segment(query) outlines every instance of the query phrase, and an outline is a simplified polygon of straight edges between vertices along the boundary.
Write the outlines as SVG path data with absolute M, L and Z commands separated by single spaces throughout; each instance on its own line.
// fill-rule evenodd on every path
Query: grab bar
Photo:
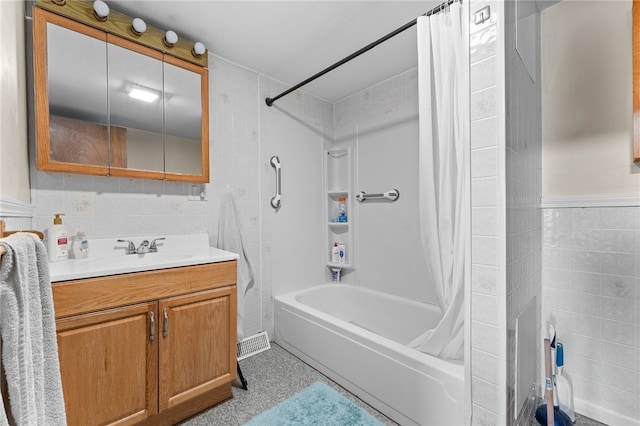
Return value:
M 271 198 L 270 202 L 272 207 L 277 211 L 281 206 L 281 162 L 277 156 L 272 156 L 270 160 L 271 166 L 275 169 L 276 177 L 276 195 Z
M 398 189 L 394 189 L 383 193 L 377 193 L 367 194 L 363 191 L 356 194 L 356 198 L 359 202 L 363 202 L 369 199 L 386 199 L 392 201 L 396 201 L 399 197 L 400 194 Z

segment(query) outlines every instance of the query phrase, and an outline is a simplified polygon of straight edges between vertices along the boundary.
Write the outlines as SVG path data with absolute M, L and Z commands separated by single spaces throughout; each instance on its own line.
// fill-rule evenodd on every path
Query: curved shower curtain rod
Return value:
M 417 18 L 362 48 L 359 50 L 328 67 L 310 77 L 287 90 L 273 97 L 269 97 L 265 98 L 266 105 L 271 107 L 275 101 L 297 89 L 309 83 L 327 73 L 353 59 L 400 33 L 417 24 Z M 457 1 L 462 2 L 462 0 L 449 0 L 440 4 L 422 15 L 420 16 L 428 16 L 440 12 L 441 10 Z

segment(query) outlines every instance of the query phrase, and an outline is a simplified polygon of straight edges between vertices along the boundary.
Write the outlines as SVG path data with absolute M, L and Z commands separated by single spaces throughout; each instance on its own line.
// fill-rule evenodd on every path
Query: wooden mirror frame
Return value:
M 209 158 L 209 92 L 208 69 L 200 63 L 206 63 L 206 56 L 186 60 L 177 56 L 185 56 L 184 52 L 175 52 L 180 54 L 172 55 L 163 51 L 152 49 L 143 43 L 139 44 L 131 41 L 129 36 L 123 37 L 113 34 L 110 29 L 96 28 L 50 11 L 53 5 L 39 0 L 37 4 L 44 7 L 33 6 L 33 28 L 34 40 L 33 44 L 34 70 L 36 157 L 36 165 L 39 170 L 86 174 L 155 179 L 203 183 L 210 181 Z M 110 43 L 115 39 L 120 40 L 118 44 L 131 50 L 149 55 L 152 50 L 164 61 L 198 74 L 201 81 L 201 174 L 194 174 L 148 171 L 118 167 L 118 163 L 106 166 L 52 161 L 51 156 L 49 101 L 48 96 L 47 53 L 47 21 Z M 80 5 L 82 10 L 92 3 L 76 0 L 71 0 L 72 9 L 64 9 L 68 13 L 73 13 Z M 120 18 L 119 23 L 126 18 Z
M 632 40 L 633 54 L 633 162 L 640 162 L 640 0 L 633 0 L 633 6 Z

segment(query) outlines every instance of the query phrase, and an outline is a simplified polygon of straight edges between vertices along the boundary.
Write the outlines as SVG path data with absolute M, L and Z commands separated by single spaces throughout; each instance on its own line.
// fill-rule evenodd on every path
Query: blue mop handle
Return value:
M 563 344 L 562 343 L 558 343 L 556 349 L 556 365 L 558 368 L 562 368 L 564 364 L 563 348 Z

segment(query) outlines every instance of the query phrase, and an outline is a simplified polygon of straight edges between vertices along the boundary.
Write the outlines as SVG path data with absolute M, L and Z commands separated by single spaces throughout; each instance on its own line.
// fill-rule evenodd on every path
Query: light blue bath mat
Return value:
M 318 381 L 286 400 L 249 421 L 245 426 L 291 426 L 312 425 L 335 426 L 382 426 L 382 423 L 323 382 Z

